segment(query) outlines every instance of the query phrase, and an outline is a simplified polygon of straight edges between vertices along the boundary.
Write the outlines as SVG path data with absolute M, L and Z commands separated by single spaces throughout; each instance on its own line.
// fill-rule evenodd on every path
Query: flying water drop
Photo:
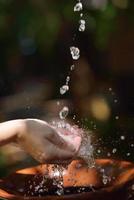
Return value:
M 70 76 L 67 76 L 66 79 L 66 84 L 67 86 L 70 80 Z
M 115 119 L 118 120 L 119 118 L 119 116 L 115 116 Z
M 134 190 L 134 183 L 131 187 L 132 190 Z
M 64 108 L 59 112 L 60 119 L 65 119 L 67 116 L 69 112 L 69 108 L 65 106 L 66 107 L 62 107 Z
M 121 136 L 120 137 L 121 140 L 125 140 L 125 136 L 123 135 Z
M 105 186 L 108 182 L 108 177 L 105 175 L 103 175 L 103 177 L 102 181 Z
M 110 151 L 109 153 L 108 151 L 107 156 L 110 157 L 111 155 Z
M 62 95 L 66 93 L 69 89 L 69 86 L 67 85 L 63 85 L 60 89 L 60 94 Z
M 57 103 L 58 107 L 60 104 L 60 102 L 58 100 Z
M 78 22 L 80 23 L 79 30 L 80 32 L 84 32 L 85 30 L 85 20 L 82 19 Z
M 71 65 L 70 69 L 72 72 L 75 68 L 75 65 Z
M 79 48 L 72 46 L 71 48 L 70 46 L 70 51 L 73 59 L 75 60 L 79 59 L 80 55 L 80 51 Z
M 74 7 L 74 12 L 78 12 L 82 10 L 83 8 L 83 6 L 81 2 L 78 2 Z
M 114 154 L 118 151 L 117 150 L 115 147 L 112 151 L 113 155 Z
M 131 154 L 129 152 L 125 155 L 130 156 Z
M 100 148 L 99 150 L 98 148 L 97 153 L 99 153 L 100 155 L 101 151 Z
M 78 153 L 78 157 L 83 159 L 88 166 L 89 168 L 93 168 L 95 165 L 94 157 L 93 152 L 93 147 L 91 143 L 91 138 L 88 132 L 87 134 L 86 131 L 83 136 L 81 146 Z

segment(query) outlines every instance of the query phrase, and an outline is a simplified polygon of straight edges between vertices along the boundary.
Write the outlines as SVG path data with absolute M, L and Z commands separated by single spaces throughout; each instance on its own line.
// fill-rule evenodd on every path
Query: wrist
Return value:
M 6 122 L 0 123 L 0 146 L 7 144 L 11 142 L 17 142 L 17 138 L 24 134 L 25 130 L 26 130 L 25 121 L 26 120 L 11 120 Z

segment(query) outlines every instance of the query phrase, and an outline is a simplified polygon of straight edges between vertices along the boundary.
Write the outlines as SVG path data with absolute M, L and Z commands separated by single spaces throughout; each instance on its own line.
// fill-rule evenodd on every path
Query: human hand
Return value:
M 35 119 L 25 119 L 24 121 L 25 127 L 24 131 L 20 133 L 18 133 L 17 142 L 23 149 L 38 161 L 41 163 L 63 163 L 68 162 L 73 159 L 77 153 L 79 149 L 81 142 L 81 135 L 77 133 L 77 129 L 73 128 L 70 131 L 66 129 L 59 127 L 61 128 L 54 127 L 46 122 L 41 120 Z

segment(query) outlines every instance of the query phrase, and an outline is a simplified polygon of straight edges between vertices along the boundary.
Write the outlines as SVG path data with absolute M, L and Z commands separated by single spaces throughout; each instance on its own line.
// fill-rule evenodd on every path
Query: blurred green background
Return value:
M 57 119 L 59 112 L 65 104 L 71 109 L 67 119 L 84 128 L 90 130 L 93 144 L 95 157 L 107 157 L 134 161 L 134 94 L 133 90 L 134 84 L 134 0 L 83 0 L 83 18 L 86 22 L 86 28 L 85 32 L 78 32 L 80 16 L 79 12 L 74 12 L 73 9 L 77 1 L 41 0 L 0 0 L 0 118 L 1 122 L 7 120 L 19 118 L 34 117 L 49 120 Z M 1 147 L 0 166 L 0 172 L 2 177 L 7 171 L 25 167 L 34 163 L 32 159 L 28 157 L 16 147 L 11 146 Z M 69 46 L 78 46 L 81 52 L 81 56 L 79 60 L 74 62 L 71 57 Z M 65 82 L 67 75 L 71 76 L 70 85 L 70 91 L 61 97 L 59 89 Z M 70 72 L 70 66 L 75 63 L 75 69 Z M 60 107 L 56 104 L 60 101 Z

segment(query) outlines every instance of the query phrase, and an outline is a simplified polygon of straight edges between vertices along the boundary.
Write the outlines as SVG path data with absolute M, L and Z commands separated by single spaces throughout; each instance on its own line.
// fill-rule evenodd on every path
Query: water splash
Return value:
M 53 165 L 51 175 L 53 179 L 53 185 L 57 187 L 56 192 L 57 195 L 60 196 L 64 194 L 64 190 L 63 179 L 63 175 L 64 175 L 66 171 L 65 167 L 64 167 L 61 165 L 55 165 L 57 164 Z
M 75 125 L 71 125 L 68 123 L 64 121 L 53 121 L 52 124 L 53 127 L 60 130 L 64 129 L 66 134 L 68 135 L 68 133 L 72 135 L 73 136 L 78 136 L 82 137 L 82 142 L 80 146 L 79 150 L 75 159 L 79 158 L 80 159 L 84 160 L 86 164 L 87 164 L 89 168 L 91 168 L 95 166 L 95 162 L 93 152 L 93 147 L 91 143 L 91 137 L 88 131 L 86 131 L 82 129 Z
M 107 183 L 111 182 L 111 177 L 106 174 L 105 169 L 101 167 L 100 170 L 101 175 L 102 173 L 102 181 L 104 185 L 109 184 Z
M 72 46 L 71 48 L 70 46 L 70 51 L 73 59 L 76 60 L 78 60 L 80 56 L 80 52 L 79 48 Z
M 64 188 L 63 181 L 63 177 L 66 172 L 66 166 L 59 165 L 53 164 L 55 165 L 47 166 L 47 169 L 44 174 L 38 174 L 34 176 L 28 180 L 26 181 L 25 190 L 25 197 L 33 196 L 37 196 L 41 197 L 42 196 L 49 195 L 52 193 L 54 194 L 52 195 L 57 195 L 59 196 L 64 194 Z
M 57 195 L 60 196 L 65 194 L 66 193 L 67 193 L 66 189 L 64 188 L 63 179 L 65 172 L 66 174 L 67 166 L 57 165 L 52 165 L 52 166 L 51 170 L 48 165 L 46 172 L 45 170 L 44 175 L 40 174 L 35 175 L 32 180 L 30 180 L 26 186 L 26 197 L 31 196 L 39 196 L 50 195 L 53 191 L 53 195 Z M 88 165 L 89 168 L 94 167 L 93 150 L 93 148 L 91 144 L 91 139 L 89 134 L 81 129 L 78 129 L 78 127 L 70 125 L 71 124 L 64 122 L 66 121 L 61 121 L 57 122 L 53 121 L 52 123 L 53 127 L 57 128 L 61 129 L 63 129 L 67 130 L 66 133 L 68 132 L 78 136 L 79 135 L 83 136 L 83 141 L 82 143 L 78 154 L 79 158 L 81 157 Z M 86 188 L 82 187 L 77 189 L 77 193 L 85 192 L 89 190 L 90 191 L 91 190 L 90 186 Z M 67 192 L 70 193 L 71 193 L 71 191 Z M 51 190 L 52 187 L 52 192 Z
M 79 157 L 84 160 L 86 164 L 87 164 L 89 168 L 91 168 L 95 167 L 95 162 L 93 152 L 93 147 L 91 143 L 91 138 L 88 132 L 84 132 L 82 136 L 82 143 L 79 150 L 78 154 L 78 158 Z
M 32 179 L 27 182 L 26 183 L 25 188 L 26 192 L 25 190 L 25 195 L 24 195 L 25 197 L 32 196 L 42 196 L 46 193 L 47 193 L 49 189 L 48 189 L 46 185 L 48 178 L 46 174 L 46 176 L 38 174 L 39 175 L 35 175 Z

